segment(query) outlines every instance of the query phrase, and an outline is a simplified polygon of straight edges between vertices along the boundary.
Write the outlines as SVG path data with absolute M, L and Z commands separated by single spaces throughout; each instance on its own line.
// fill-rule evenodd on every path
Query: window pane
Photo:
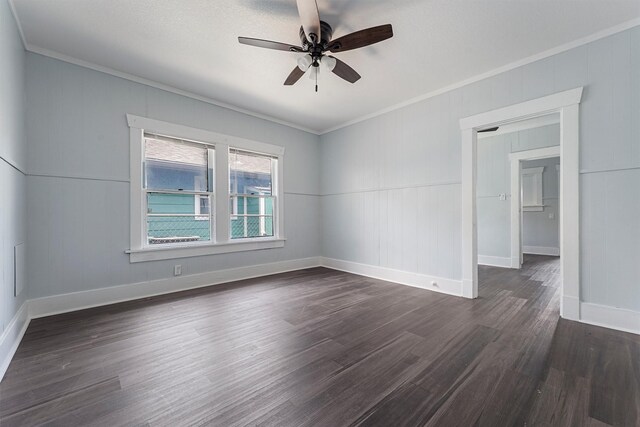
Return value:
M 181 190 L 190 191 L 208 191 L 208 175 L 207 171 L 208 157 L 206 146 L 188 142 L 147 136 L 145 140 L 145 174 L 146 188 L 151 189 Z
M 271 173 L 272 157 L 231 149 L 229 153 L 230 187 L 230 193 L 237 194 L 272 195 L 272 178 Z
M 244 226 L 244 217 L 242 216 L 234 216 L 231 221 L 231 238 L 234 239 L 243 238 L 245 237 Z
M 149 244 L 166 244 L 205 241 L 210 241 L 210 218 L 208 214 L 203 215 L 202 208 L 209 210 L 210 202 L 208 195 L 148 193 L 147 198 L 147 235 Z M 200 208 L 200 212 L 196 212 L 196 206 Z
M 274 236 L 273 215 L 274 197 L 261 197 L 239 196 L 230 198 L 231 208 L 231 239 L 263 237 L 270 237 Z
M 205 216 L 203 217 L 208 217 L 210 213 L 210 201 L 209 196 L 199 195 L 195 197 L 195 211 L 196 215 Z

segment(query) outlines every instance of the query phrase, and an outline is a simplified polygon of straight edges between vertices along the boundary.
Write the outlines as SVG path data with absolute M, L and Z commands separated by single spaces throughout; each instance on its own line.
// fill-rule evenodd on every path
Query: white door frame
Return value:
M 521 231 L 522 225 L 522 220 L 521 167 L 523 161 L 557 157 L 561 157 L 561 153 L 560 146 L 554 146 L 545 148 L 522 151 L 509 154 L 510 165 L 510 178 L 511 196 L 510 219 L 511 241 L 510 249 L 511 259 L 511 268 L 520 268 L 522 261 L 522 235 Z
M 477 130 L 546 115 L 556 112 L 560 114 L 560 151 L 561 155 L 560 182 L 560 236 L 561 258 L 561 316 L 578 321 L 580 296 L 579 287 L 579 124 L 579 104 L 582 97 L 583 87 L 573 89 L 461 119 L 460 126 L 462 133 L 462 279 L 462 293 L 465 298 L 476 298 L 478 294 L 476 189 L 477 177 Z

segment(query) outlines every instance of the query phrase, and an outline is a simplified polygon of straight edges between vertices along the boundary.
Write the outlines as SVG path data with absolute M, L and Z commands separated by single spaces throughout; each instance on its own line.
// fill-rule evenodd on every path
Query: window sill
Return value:
M 193 257 L 220 254 L 258 250 L 278 248 L 284 247 L 286 239 L 280 239 L 274 238 L 266 239 L 260 238 L 258 239 L 246 239 L 225 243 L 190 245 L 174 245 L 156 248 L 131 249 L 125 251 L 130 257 L 130 263 L 134 263 L 152 261 Z

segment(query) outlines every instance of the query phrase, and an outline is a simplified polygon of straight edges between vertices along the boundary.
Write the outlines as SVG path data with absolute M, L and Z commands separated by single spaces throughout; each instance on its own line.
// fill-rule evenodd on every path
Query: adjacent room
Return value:
M 123 426 L 640 426 L 640 3 L 636 0 L 459 0 L 405 1 L 323 0 L 0 0 L 0 426 Z

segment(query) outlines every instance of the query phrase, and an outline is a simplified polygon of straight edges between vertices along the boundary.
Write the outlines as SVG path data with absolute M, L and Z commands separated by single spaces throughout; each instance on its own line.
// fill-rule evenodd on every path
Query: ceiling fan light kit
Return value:
M 330 56 L 326 56 L 322 58 L 321 63 L 328 69 L 326 70 L 332 71 L 334 70 L 337 64 L 337 63 L 336 59 Z
M 286 79 L 284 85 L 289 86 L 294 84 L 311 68 L 310 78 L 316 80 L 316 93 L 317 91 L 317 78 L 320 64 L 341 78 L 351 83 L 358 81 L 361 77 L 355 70 L 341 60 L 326 54 L 326 52 L 334 53 L 361 48 L 383 41 L 393 36 L 392 26 L 387 24 L 358 31 L 341 37 L 332 41 L 333 29 L 329 24 L 320 20 L 316 0 L 297 0 L 297 7 L 302 24 L 299 31 L 301 46 L 295 46 L 289 44 L 254 38 L 238 37 L 239 43 L 258 47 L 306 54 L 297 60 L 297 65 Z
M 298 66 L 301 71 L 306 72 L 311 65 L 313 61 L 311 56 L 309 55 L 305 55 L 297 59 Z

